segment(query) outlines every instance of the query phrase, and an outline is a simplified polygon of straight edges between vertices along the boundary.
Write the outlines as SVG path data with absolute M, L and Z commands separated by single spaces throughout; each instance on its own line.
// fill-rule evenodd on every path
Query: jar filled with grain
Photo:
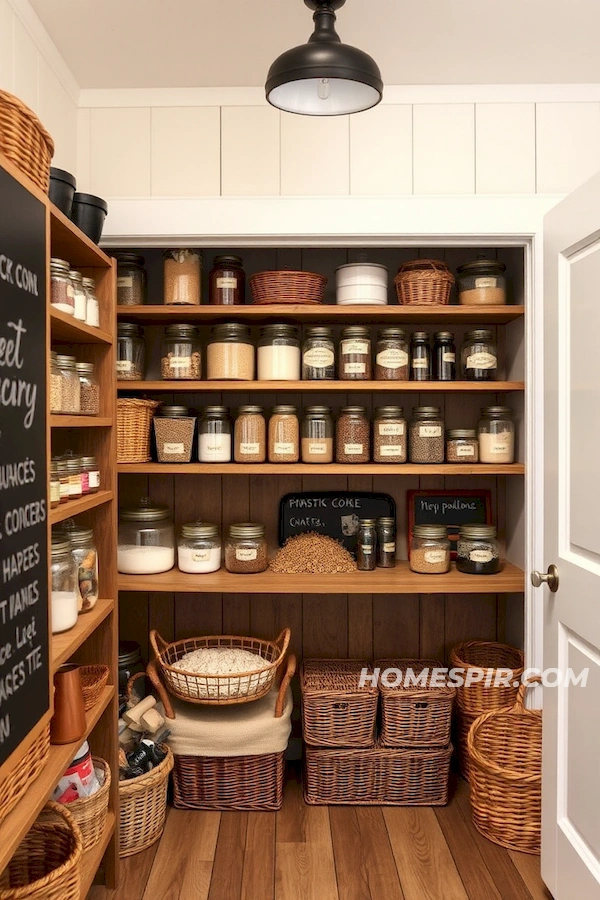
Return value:
M 80 457 L 65 455 L 65 463 L 69 486 L 69 499 L 71 500 L 80 498 L 83 494 L 83 489 L 81 473 L 81 461 Z
M 191 459 L 196 420 L 194 416 L 191 416 L 187 407 L 178 405 L 162 405 L 153 418 L 158 461 L 162 463 L 189 463 Z
M 479 458 L 481 463 L 492 464 L 510 464 L 514 462 L 515 454 L 515 429 L 512 409 L 501 406 L 491 406 L 482 408 L 481 415 L 478 425 Z
M 99 301 L 96 292 L 96 287 L 95 280 L 90 277 L 84 277 L 82 282 L 86 295 L 87 301 L 86 324 L 93 327 L 99 327 L 100 323 L 100 314 Z
M 140 501 L 138 506 L 122 509 L 119 515 L 119 522 L 117 556 L 117 571 L 124 574 L 157 574 L 172 569 L 175 562 L 175 542 L 173 522 L 168 507 L 157 504 L 146 497 Z
M 52 459 L 50 463 L 49 484 L 49 490 L 50 508 L 57 508 L 60 504 L 60 478 L 58 472 L 58 465 L 56 460 Z
M 257 352 L 257 373 L 259 381 L 300 381 L 301 365 L 301 357 L 298 327 L 283 323 L 266 325 L 261 328 Z
M 333 380 L 335 376 L 335 347 L 331 328 L 324 326 L 314 326 L 306 329 L 302 353 L 302 380 Z
M 348 406 L 341 409 L 337 424 L 336 441 L 336 463 L 364 463 L 369 461 L 370 453 L 370 425 L 365 408 L 360 406 Z
M 372 377 L 371 342 L 369 328 L 364 326 L 348 326 L 342 329 L 339 354 L 339 379 L 344 380 L 370 380 Z
M 479 447 L 477 433 L 475 429 L 449 429 L 446 435 L 446 461 L 449 463 L 477 463 L 479 458 Z
M 182 525 L 180 537 L 178 543 L 178 567 L 180 571 L 195 574 L 203 574 L 218 571 L 221 566 L 221 539 L 218 526 L 212 523 L 194 522 Z
M 57 361 L 57 353 L 51 350 L 50 355 L 50 410 L 51 414 L 58 414 L 62 413 L 62 374 Z
M 228 572 L 243 574 L 258 573 L 266 570 L 268 565 L 267 546 L 264 525 L 256 523 L 237 523 L 229 526 L 227 538 L 225 544 L 225 566 Z
M 374 571 L 376 567 L 376 548 L 377 544 L 376 527 L 376 520 L 369 518 L 359 519 L 359 525 L 357 535 L 356 557 L 357 567 L 358 571 Z
M 448 572 L 450 568 L 450 541 L 447 534 L 446 526 L 437 524 L 417 525 L 413 526 L 412 540 L 410 549 L 409 564 L 411 570 L 421 574 L 443 574 Z
M 125 381 L 142 380 L 144 376 L 145 350 L 143 331 L 141 327 L 135 323 L 117 322 L 117 355 L 116 368 L 118 381 Z
M 305 409 L 305 413 L 302 425 L 301 449 L 302 463 L 317 464 L 333 463 L 333 435 L 334 429 L 331 408 L 323 406 L 310 406 Z
M 96 493 L 100 488 L 100 472 L 96 457 L 92 456 L 81 456 L 81 473 L 83 489 L 84 493 Z
M 432 359 L 433 362 L 432 369 L 433 380 L 444 382 L 453 381 L 456 377 L 456 350 L 454 342 L 454 335 L 448 331 L 441 331 L 434 334 L 434 341 Z
M 390 380 L 407 381 L 409 377 L 409 348 L 405 331 L 395 327 L 390 327 L 379 330 L 376 348 L 375 365 L 375 380 Z
M 409 432 L 409 451 L 410 461 L 414 463 L 436 464 L 444 462 L 445 449 L 444 432 L 444 422 L 439 408 L 428 406 L 414 407 Z
M 207 380 L 231 380 L 250 381 L 254 379 L 255 365 L 255 353 L 250 330 L 245 324 L 232 322 L 218 324 L 212 327 L 207 348 Z
M 461 359 L 463 376 L 465 380 L 478 381 L 492 381 L 497 378 L 498 360 L 498 350 L 491 331 L 486 329 L 478 329 L 466 332 L 461 352 Z
M 100 403 L 99 384 L 95 372 L 95 368 L 93 363 L 83 362 L 76 362 L 76 369 L 80 385 L 80 413 L 83 415 L 98 415 L 100 410 Z
M 70 500 L 69 493 L 69 473 L 68 473 L 66 460 L 62 457 L 55 457 L 53 460 L 56 464 L 60 486 L 60 504 L 66 503 Z
M 299 461 L 299 425 L 296 406 L 287 405 L 278 405 L 273 408 L 268 427 L 268 461 L 274 463 L 294 463 Z
M 377 567 L 386 568 L 390 568 L 395 567 L 396 555 L 396 530 L 395 519 L 392 517 L 379 517 L 377 520 Z
M 70 270 L 69 277 L 72 285 L 74 304 L 74 318 L 85 323 L 87 315 L 87 297 L 83 285 L 83 277 L 80 271 Z
M 140 305 L 146 303 L 147 283 L 146 271 L 144 267 L 145 261 L 143 256 L 128 252 L 118 252 L 114 254 L 117 261 L 117 305 L 124 306 Z
M 80 383 L 76 368 L 76 358 L 69 355 L 57 354 L 57 365 L 61 373 L 62 385 L 62 389 L 61 412 L 67 414 L 79 414 L 81 401 L 80 394 Z
M 411 339 L 411 363 L 410 378 L 414 381 L 428 381 L 430 378 L 431 366 L 431 356 L 429 336 L 426 332 L 418 331 L 412 334 Z
M 164 293 L 164 304 L 169 305 L 199 305 L 201 301 L 202 257 L 201 251 L 193 249 L 175 249 L 163 251 Z
M 242 463 L 261 463 L 266 461 L 266 425 L 262 407 L 251 405 L 247 405 L 239 407 L 234 429 L 234 461 Z
M 457 570 L 466 574 L 483 575 L 497 574 L 501 568 L 500 548 L 496 537 L 497 531 L 495 526 L 484 524 L 467 524 L 460 526 L 457 547 L 456 565 Z
M 393 406 L 386 406 L 375 409 L 373 424 L 373 462 L 384 463 L 405 463 L 407 459 L 407 424 L 401 407 Z
M 497 260 L 487 259 L 480 255 L 476 260 L 458 267 L 457 272 L 457 281 L 458 297 L 460 305 L 479 306 L 493 306 L 506 304 L 506 266 Z
M 239 256 L 231 255 L 220 255 L 215 257 L 209 277 L 209 303 L 213 305 L 240 305 L 244 303 L 245 297 L 245 275 L 242 265 L 242 260 Z
M 162 344 L 161 377 L 165 380 L 201 380 L 201 357 L 199 335 L 197 328 L 189 324 L 173 324 L 166 327 Z
M 198 457 L 200 462 L 231 462 L 232 440 L 232 428 L 228 409 L 223 406 L 206 406 L 199 421 Z
M 68 315 L 74 315 L 74 298 L 73 287 L 70 278 L 70 266 L 69 262 L 58 258 L 51 258 L 50 263 L 51 289 L 51 305 L 56 309 Z

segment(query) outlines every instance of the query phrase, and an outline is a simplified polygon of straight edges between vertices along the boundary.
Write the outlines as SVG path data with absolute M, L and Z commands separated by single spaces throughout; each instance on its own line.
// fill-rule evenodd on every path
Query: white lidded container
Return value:
M 385 305 L 388 301 L 388 269 L 384 265 L 358 262 L 340 266 L 336 270 L 336 303 L 340 305 Z

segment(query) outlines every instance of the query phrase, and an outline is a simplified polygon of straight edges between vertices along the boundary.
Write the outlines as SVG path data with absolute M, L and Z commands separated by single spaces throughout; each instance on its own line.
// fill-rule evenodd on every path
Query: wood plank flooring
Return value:
M 284 900 L 552 900 L 539 875 L 539 858 L 506 850 L 484 839 L 471 824 L 467 782 L 453 781 L 450 804 L 440 808 L 349 807 L 316 807 L 304 805 L 298 772 L 290 768 L 282 808 L 278 813 L 210 812 L 170 810 L 161 842 L 144 852 L 121 862 L 121 886 L 116 892 L 97 885 L 91 889 L 87 900 Z

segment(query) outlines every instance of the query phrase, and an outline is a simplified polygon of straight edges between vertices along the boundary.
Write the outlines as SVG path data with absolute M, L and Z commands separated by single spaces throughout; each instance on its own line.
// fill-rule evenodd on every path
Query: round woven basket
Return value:
M 254 274 L 249 278 L 254 304 L 295 304 L 322 303 L 324 299 L 324 290 L 327 282 L 327 278 L 317 273 L 289 270 L 281 270 L 277 271 L 267 271 Z
M 399 269 L 394 281 L 399 305 L 447 305 L 450 300 L 451 288 L 454 282 L 454 277 L 445 263 L 441 261 L 428 259 L 419 259 L 404 263 Z
M 68 804 L 68 808 L 81 831 L 84 851 L 94 846 L 101 838 L 104 831 L 108 809 L 111 780 L 110 766 L 101 758 L 93 757 L 93 765 L 101 784 L 100 789 L 89 797 L 85 797 Z
M 29 177 L 44 193 L 48 193 L 50 174 L 50 165 L 54 152 L 54 141 L 33 111 L 14 95 L 0 90 L 0 150 L 18 169 Z
M 465 669 L 464 678 L 478 679 L 469 684 L 464 684 L 457 688 L 457 702 L 461 710 L 473 716 L 478 716 L 485 712 L 513 704 L 516 699 L 520 679 L 524 671 L 524 659 L 522 651 L 505 644 L 494 642 L 470 641 L 457 644 L 451 651 L 451 663 L 453 668 Z M 508 670 L 512 673 L 508 684 L 495 684 L 497 676 L 503 674 L 500 670 Z
M 109 667 L 104 665 L 91 665 L 80 667 L 80 676 L 84 702 L 84 707 L 86 712 L 90 710 L 99 701 L 103 691 L 108 681 L 109 671 Z
M 154 413 L 159 404 L 158 402 L 149 400 L 125 398 L 117 398 L 117 461 L 121 463 L 134 463 L 149 462 L 151 458 L 150 445 L 151 425 Z
M 168 778 L 174 763 L 173 754 L 166 745 L 161 745 L 161 750 L 166 750 L 167 754 L 163 762 L 147 773 L 136 778 L 119 783 L 119 816 L 120 820 L 119 839 L 119 857 L 125 857 L 138 853 L 155 843 L 162 836 L 166 815 Z

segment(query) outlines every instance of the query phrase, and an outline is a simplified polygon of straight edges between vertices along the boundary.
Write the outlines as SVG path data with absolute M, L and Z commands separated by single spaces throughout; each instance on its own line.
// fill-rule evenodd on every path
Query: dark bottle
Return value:
M 428 333 L 419 331 L 413 333 L 411 337 L 411 361 L 410 378 L 414 381 L 430 381 L 431 355 Z
M 359 528 L 357 536 L 357 569 L 360 571 L 373 571 L 376 567 L 376 546 L 377 542 L 376 533 L 376 519 L 361 519 L 359 522 Z
M 433 380 L 444 382 L 456 380 L 456 350 L 454 342 L 454 336 L 451 332 L 445 331 L 441 331 L 434 334 L 433 361 Z
M 213 305 L 239 305 L 244 303 L 245 291 L 245 274 L 242 268 L 242 258 L 232 255 L 220 255 L 215 257 L 209 277 L 209 303 Z

